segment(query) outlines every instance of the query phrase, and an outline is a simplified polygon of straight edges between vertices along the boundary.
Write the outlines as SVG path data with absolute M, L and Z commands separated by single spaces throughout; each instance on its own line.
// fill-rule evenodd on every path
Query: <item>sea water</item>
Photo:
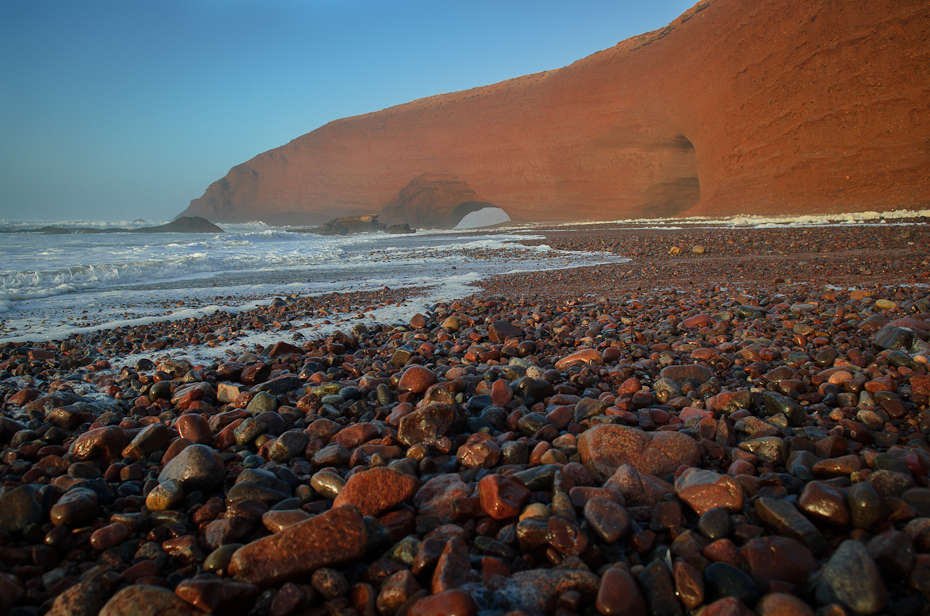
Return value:
M 480 290 L 480 281 L 490 275 L 587 266 L 627 260 L 611 253 L 578 253 L 551 249 L 531 228 L 517 226 L 489 231 L 422 232 L 404 235 L 374 233 L 344 236 L 323 236 L 253 223 L 224 226 L 224 234 L 124 233 L 74 234 L 0 233 L 0 341 L 53 341 L 77 333 L 199 316 L 221 310 L 235 312 L 268 303 L 279 297 L 416 287 L 420 299 L 365 315 L 369 320 L 404 319 L 440 300 L 466 296 Z M 139 227 L 140 223 L 83 223 L 55 223 L 74 227 Z M 0 221 L 0 228 L 38 228 L 48 222 L 12 223 Z

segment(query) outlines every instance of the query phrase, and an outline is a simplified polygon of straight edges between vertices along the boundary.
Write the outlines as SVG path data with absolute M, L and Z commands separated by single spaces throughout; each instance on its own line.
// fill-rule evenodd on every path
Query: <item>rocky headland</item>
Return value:
M 614 250 L 633 257 L 629 263 L 552 272 L 526 272 L 485 280 L 473 296 L 439 303 L 401 322 L 357 327 L 358 314 L 417 295 L 417 289 L 312 297 L 287 297 L 250 311 L 88 333 L 60 341 L 0 345 L 0 611 L 18 616 L 199 614 L 417 616 L 634 614 L 774 615 L 927 614 L 930 591 L 930 341 L 928 229 L 925 223 L 816 229 L 566 230 L 548 234 L 547 244 L 578 250 Z M 177 353 L 218 345 L 258 329 L 280 333 L 280 341 L 209 363 L 189 362 Z M 311 315 L 343 329 L 314 340 L 294 340 L 289 323 Z
M 702 0 L 665 28 L 634 37 L 563 68 L 464 91 L 434 96 L 374 113 L 337 120 L 237 166 L 193 200 L 185 213 L 220 222 L 262 220 L 271 224 L 319 224 L 338 216 L 381 214 L 385 222 L 451 227 L 475 204 L 494 204 L 515 220 L 610 220 L 677 215 L 800 214 L 926 207 L 930 200 L 930 117 L 925 111 L 930 75 L 930 6 L 924 0 L 878 0 L 874 2 Z
M 109 227 L 105 228 L 51 225 L 42 227 L 17 229 L 0 228 L 0 233 L 34 233 L 50 235 L 87 234 L 121 233 L 226 233 L 223 229 L 200 216 L 179 216 L 170 222 L 162 225 L 147 227 L 129 228 Z

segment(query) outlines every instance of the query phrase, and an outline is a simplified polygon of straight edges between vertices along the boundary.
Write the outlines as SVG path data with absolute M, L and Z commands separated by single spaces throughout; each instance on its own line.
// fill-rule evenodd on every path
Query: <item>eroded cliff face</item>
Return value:
M 396 197 L 383 207 L 382 214 L 385 220 L 396 224 L 405 222 L 417 228 L 453 228 L 467 214 L 493 205 L 484 201 L 461 179 L 450 175 L 434 174 L 424 174 L 415 178 L 406 186 L 401 189 Z
M 320 222 L 339 216 L 385 212 L 385 218 L 421 226 L 450 226 L 467 213 L 456 199 L 490 203 L 523 220 L 593 220 L 676 215 L 788 214 L 926 207 L 930 202 L 930 42 L 930 4 L 923 0 L 875 0 L 867 3 L 832 0 L 708 0 L 699 3 L 663 30 L 632 38 L 562 69 L 522 77 L 481 88 L 427 98 L 371 114 L 336 121 L 232 169 L 183 212 L 217 221 Z M 425 177 L 450 179 L 433 185 L 433 193 L 411 200 L 410 191 Z M 432 198 L 434 223 L 417 223 Z

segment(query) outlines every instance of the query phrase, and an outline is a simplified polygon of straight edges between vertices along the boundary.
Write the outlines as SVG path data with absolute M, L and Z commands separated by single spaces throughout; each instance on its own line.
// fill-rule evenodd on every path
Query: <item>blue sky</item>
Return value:
M 339 118 L 371 112 L 427 96 L 490 84 L 517 76 L 562 67 L 631 36 L 663 27 L 697 0 L 599 0 L 579 3 L 512 0 L 457 2 L 346 0 L 157 0 L 0 0 L 0 219 L 169 220 L 233 166 Z

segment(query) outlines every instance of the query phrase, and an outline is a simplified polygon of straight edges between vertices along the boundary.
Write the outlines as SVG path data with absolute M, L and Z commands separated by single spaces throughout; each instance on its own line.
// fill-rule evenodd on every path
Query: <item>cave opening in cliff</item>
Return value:
M 663 147 L 667 155 L 665 171 L 661 180 L 646 190 L 646 204 L 642 213 L 646 217 L 671 217 L 686 211 L 700 202 L 700 184 L 696 160 L 696 151 L 692 142 L 684 134 L 677 134 Z
M 493 226 L 499 224 L 510 221 L 511 217 L 502 208 L 486 202 L 469 201 L 460 204 L 453 210 L 453 219 L 456 221 L 454 229 L 469 229 Z

